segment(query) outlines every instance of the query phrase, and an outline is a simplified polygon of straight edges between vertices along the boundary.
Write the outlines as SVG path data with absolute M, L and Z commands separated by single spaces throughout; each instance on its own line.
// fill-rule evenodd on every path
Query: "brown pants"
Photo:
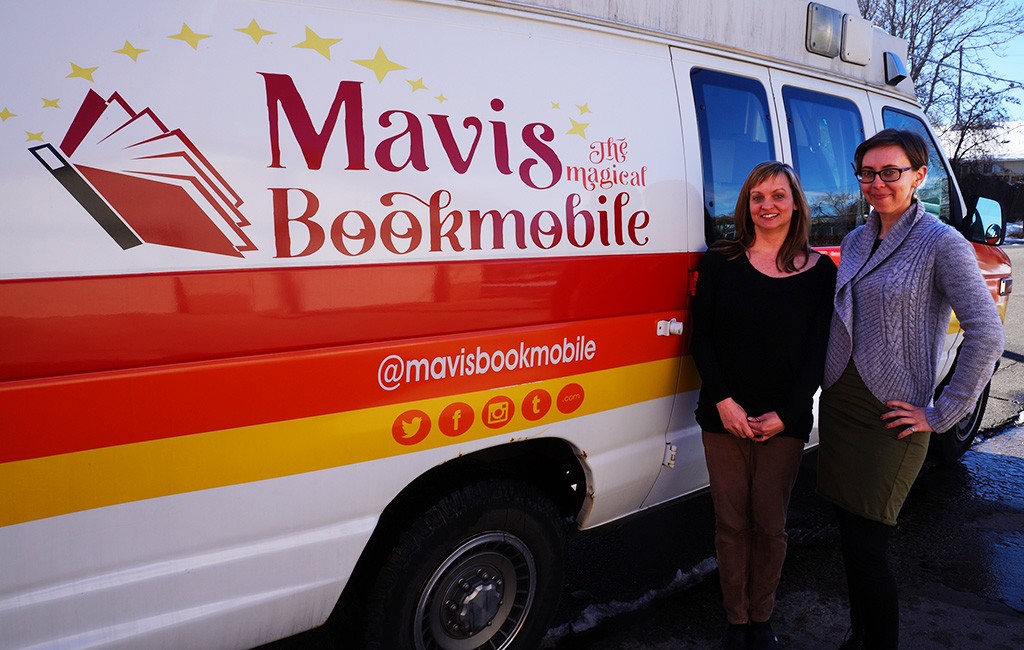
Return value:
M 769 621 L 774 608 L 775 596 L 785 558 L 787 545 L 786 518 L 791 493 L 799 470 L 804 444 L 799 438 L 775 437 L 763 444 L 725 434 L 703 432 L 702 437 L 716 519 L 716 550 L 724 606 L 729 624 Z

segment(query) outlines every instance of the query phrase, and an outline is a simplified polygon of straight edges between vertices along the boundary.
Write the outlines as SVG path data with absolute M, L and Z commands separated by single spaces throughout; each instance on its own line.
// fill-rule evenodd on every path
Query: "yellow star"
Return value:
M 60 108 L 59 103 L 59 98 L 53 99 L 41 98 L 43 102 L 42 108 Z
M 581 116 L 582 115 L 586 113 L 591 113 L 591 110 L 589 109 L 589 105 L 587 102 L 586 104 L 580 105 L 576 105 L 579 110 Z
M 381 47 L 379 47 L 373 59 L 363 60 L 353 60 L 353 62 L 372 70 L 377 78 L 380 84 L 389 72 L 406 69 L 407 68 L 388 59 Z
M 12 117 L 16 117 L 17 115 L 9 111 L 6 106 L 0 113 L 0 121 L 4 121 L 4 122 L 8 119 Z
M 262 29 L 254 19 L 252 19 L 249 25 L 244 28 L 238 28 L 235 30 L 250 36 L 256 44 L 259 44 L 261 39 L 265 36 L 276 34 L 275 32 Z
M 585 139 L 586 137 L 585 130 L 591 123 L 581 123 L 577 122 L 571 118 L 568 118 L 572 124 L 572 128 L 566 132 L 567 135 L 574 134 L 579 135 Z
M 412 92 L 415 92 L 416 90 L 423 89 L 425 90 L 428 89 L 426 85 L 424 85 L 422 76 L 419 80 L 406 80 L 412 88 Z
M 133 47 L 130 42 L 126 40 L 123 48 L 113 52 L 123 54 L 129 57 L 134 61 L 137 61 L 139 55 L 150 50 Z
M 554 110 L 560 110 L 560 102 L 551 102 L 551 108 Z
M 27 138 L 26 142 L 37 141 L 43 142 L 43 132 L 34 133 L 25 131 Z
M 65 77 L 68 78 L 74 78 L 76 77 L 85 79 L 91 82 L 94 82 L 92 75 L 99 67 L 84 68 L 79 66 L 72 62 L 71 61 L 72 72 Z
M 198 45 L 201 40 L 212 37 L 211 35 L 195 33 L 187 24 L 183 23 L 181 31 L 177 34 L 168 36 L 168 38 L 184 41 L 190 45 L 194 50 L 198 50 Z
M 318 52 L 329 60 L 330 58 L 330 47 L 342 40 L 333 38 L 323 38 L 318 35 L 311 29 L 307 26 L 305 29 L 306 33 L 306 40 L 292 47 L 299 48 L 311 49 Z
M 444 102 L 448 100 L 448 98 L 443 95 L 443 93 L 435 97 L 436 100 L 443 104 Z

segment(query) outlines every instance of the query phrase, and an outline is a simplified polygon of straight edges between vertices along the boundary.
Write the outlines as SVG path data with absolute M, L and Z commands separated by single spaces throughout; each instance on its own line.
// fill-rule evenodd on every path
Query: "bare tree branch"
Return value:
M 955 137 L 946 140 L 952 144 L 951 158 L 955 161 L 987 155 L 994 132 L 993 126 L 1007 117 L 1005 106 L 1016 101 L 1011 94 L 1012 82 L 995 79 L 985 64 L 985 55 L 1000 54 L 1008 41 L 1024 33 L 1024 4 L 1007 0 L 857 0 L 863 17 L 893 34 L 908 41 L 908 71 L 915 84 L 918 100 L 933 122 Z

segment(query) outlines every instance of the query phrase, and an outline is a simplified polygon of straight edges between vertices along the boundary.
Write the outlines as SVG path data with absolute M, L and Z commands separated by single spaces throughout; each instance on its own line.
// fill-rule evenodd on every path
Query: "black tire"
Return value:
M 932 433 L 929 450 L 934 458 L 945 463 L 951 463 L 957 461 L 971 446 L 979 430 L 984 414 L 990 390 L 991 384 L 986 385 L 972 411 L 949 430 L 941 433 Z M 945 386 L 946 382 L 937 390 L 937 396 Z
M 368 646 L 385 650 L 472 650 L 483 648 L 498 650 L 536 648 L 548 627 L 561 594 L 566 530 L 553 503 L 532 485 L 508 480 L 489 480 L 467 486 L 443 498 L 419 518 L 402 534 L 384 563 L 370 595 L 367 632 Z

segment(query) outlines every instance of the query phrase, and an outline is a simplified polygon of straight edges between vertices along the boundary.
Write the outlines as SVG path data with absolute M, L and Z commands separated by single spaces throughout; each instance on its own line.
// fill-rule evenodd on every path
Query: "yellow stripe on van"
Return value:
M 402 404 L 217 431 L 0 464 L 0 482 L 8 490 L 0 517 L 1 526 L 128 502 L 297 474 L 394 456 L 491 436 L 500 437 L 522 430 L 668 396 L 674 392 L 677 377 L 681 379 L 679 390 L 687 393 L 700 385 L 691 357 L 685 357 L 681 373 L 679 359 L 663 360 L 511 387 Z M 566 384 L 579 383 L 585 395 L 577 411 L 564 415 L 553 405 L 544 417 L 534 422 L 524 419 L 518 408 L 529 391 L 543 389 L 555 397 Z M 391 434 L 392 422 L 415 408 L 433 419 L 431 431 L 417 445 L 400 445 Z M 477 413 L 471 428 L 455 439 L 438 431 L 436 415 L 453 402 L 464 402 Z M 517 407 L 510 424 L 497 430 L 484 426 L 481 415 L 484 405 L 495 396 L 507 396 Z
M 962 331 L 961 324 L 956 315 L 955 312 L 951 312 L 950 323 L 946 334 L 956 334 Z M 1000 317 L 1001 321 L 1005 323 L 1007 303 L 1007 301 L 996 301 L 996 307 Z

